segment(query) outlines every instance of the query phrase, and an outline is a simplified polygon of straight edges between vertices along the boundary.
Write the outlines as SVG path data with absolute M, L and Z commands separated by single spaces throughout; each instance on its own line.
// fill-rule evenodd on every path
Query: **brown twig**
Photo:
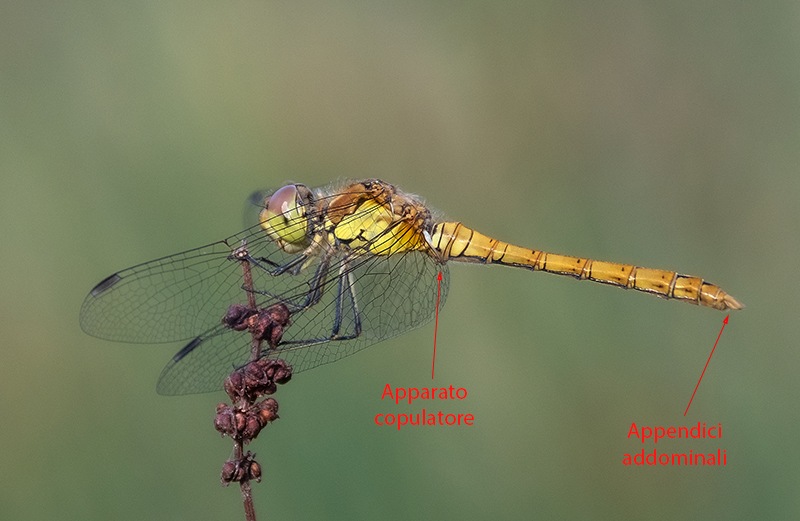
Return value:
M 267 308 L 259 309 L 256 302 L 249 254 L 245 242 L 231 254 L 231 259 L 240 261 L 243 273 L 243 288 L 247 295 L 247 305 L 235 304 L 230 306 L 222 322 L 235 331 L 248 331 L 252 337 L 249 362 L 229 375 L 224 384 L 232 405 L 222 403 L 218 405 L 214 424 L 217 431 L 232 438 L 234 442 L 234 456 L 223 465 L 221 480 L 226 485 L 234 481 L 239 481 L 247 521 L 255 521 L 256 517 L 252 495 L 251 480 L 261 481 L 261 466 L 255 460 L 255 455 L 244 451 L 244 445 L 252 441 L 267 424 L 278 418 L 278 402 L 271 397 L 257 403 L 261 396 L 273 394 L 277 388 L 277 384 L 288 382 L 292 375 L 292 368 L 282 360 L 263 357 L 262 345 L 265 340 L 270 349 L 275 349 L 290 321 L 290 311 L 284 304 L 275 304 Z

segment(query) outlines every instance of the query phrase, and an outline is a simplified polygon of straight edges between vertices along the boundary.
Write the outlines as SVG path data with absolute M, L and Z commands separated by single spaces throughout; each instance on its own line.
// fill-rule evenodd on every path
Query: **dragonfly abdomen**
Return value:
M 468 261 L 521 267 L 533 270 L 571 276 L 580 280 L 587 280 L 648 293 L 667 299 L 675 299 L 720 310 L 741 309 L 743 305 L 719 287 L 698 277 L 683 275 L 676 272 L 549 253 L 520 247 L 486 236 L 457 222 L 444 222 L 435 224 L 432 243 L 445 260 Z

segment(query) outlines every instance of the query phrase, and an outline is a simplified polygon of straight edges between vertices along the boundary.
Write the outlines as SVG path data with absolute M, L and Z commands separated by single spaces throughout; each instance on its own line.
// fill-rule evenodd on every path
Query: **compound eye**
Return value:
M 297 198 L 298 193 L 295 185 L 288 185 L 279 189 L 274 193 L 270 197 L 267 203 L 266 210 L 271 217 L 281 215 L 288 216 L 292 210 L 296 208 L 298 203 Z M 288 219 L 291 217 L 285 217 Z
M 307 234 L 308 228 L 304 205 L 301 200 L 297 185 L 285 185 L 270 196 L 264 209 L 261 213 L 261 225 L 271 238 L 277 241 L 283 250 L 292 253 L 300 251 L 308 245 L 308 239 Z

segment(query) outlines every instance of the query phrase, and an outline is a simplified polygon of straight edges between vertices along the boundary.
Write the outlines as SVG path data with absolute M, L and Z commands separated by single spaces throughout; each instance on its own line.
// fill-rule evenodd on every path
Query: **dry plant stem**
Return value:
M 240 481 L 240 486 L 245 514 L 246 521 L 256 521 L 256 517 L 252 495 L 251 486 L 249 480 L 244 479 Z M 243 457 L 243 449 L 241 441 L 235 441 L 235 457 L 237 461 L 241 461 Z
M 256 521 L 256 516 L 253 502 L 252 497 L 252 493 L 250 484 L 248 480 L 244 480 L 240 482 L 240 486 L 242 495 L 245 512 L 245 516 L 246 521 Z
M 223 486 L 235 481 L 239 482 L 247 521 L 256 521 L 252 495 L 251 480 L 261 481 L 262 468 L 255 459 L 255 455 L 244 451 L 244 445 L 256 438 L 261 430 L 278 417 L 278 402 L 273 398 L 259 399 L 277 391 L 277 385 L 286 383 L 291 379 L 292 369 L 284 360 L 263 357 L 262 346 L 265 340 L 270 349 L 276 349 L 286 327 L 291 323 L 291 313 L 285 304 L 279 302 L 261 310 L 257 306 L 254 289 L 251 259 L 244 243 L 231 256 L 240 262 L 243 276 L 243 289 L 247 295 L 247 305 L 231 304 L 222 320 L 223 325 L 236 331 L 249 331 L 251 335 L 250 354 L 248 363 L 234 370 L 226 379 L 223 386 L 232 404 L 221 403 L 217 405 L 214 423 L 215 429 L 224 436 L 230 436 L 234 443 L 233 457 L 225 462 L 221 474 Z
M 253 289 L 253 282 L 250 263 L 247 259 L 243 259 L 242 264 L 244 280 L 244 288 L 247 294 L 248 301 L 248 305 L 252 310 L 256 310 L 256 304 L 255 295 Z M 256 337 L 255 333 L 252 333 L 251 350 L 249 361 L 252 362 L 260 358 L 261 354 L 261 340 Z
M 248 479 L 240 481 L 240 485 L 245 513 L 246 521 L 256 521 L 256 517 L 252 495 L 251 486 Z M 256 309 L 256 304 L 255 295 L 253 291 L 253 282 L 251 270 L 251 266 L 249 260 L 245 257 L 241 262 L 243 271 L 244 287 L 247 296 L 250 309 Z M 249 361 L 251 362 L 256 360 L 260 357 L 261 351 L 261 340 L 257 339 L 255 334 L 252 332 L 251 351 Z M 237 461 L 241 461 L 243 457 L 243 442 L 237 439 L 234 444 L 235 457 Z

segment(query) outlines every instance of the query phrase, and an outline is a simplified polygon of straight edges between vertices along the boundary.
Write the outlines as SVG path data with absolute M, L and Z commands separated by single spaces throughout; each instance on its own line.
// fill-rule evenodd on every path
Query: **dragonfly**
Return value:
M 521 247 L 484 235 L 457 221 L 440 221 L 422 199 L 379 179 L 345 182 L 317 189 L 293 182 L 273 191 L 256 192 L 249 200 L 249 228 L 219 241 L 123 269 L 103 279 L 86 295 L 79 317 L 84 332 L 106 340 L 134 343 L 186 342 L 163 369 L 157 384 L 158 393 L 170 395 L 206 392 L 220 389 L 226 374 L 249 361 L 251 337 L 222 321 L 232 304 L 255 303 L 258 309 L 284 308 L 290 317 L 282 335 L 261 350 L 257 356 L 283 359 L 299 372 L 342 359 L 372 345 L 430 322 L 447 297 L 450 261 L 502 265 L 564 275 L 721 310 L 738 310 L 744 306 L 720 287 L 701 278 L 671 271 L 556 254 Z M 248 282 L 243 282 L 241 261 L 248 263 Z

